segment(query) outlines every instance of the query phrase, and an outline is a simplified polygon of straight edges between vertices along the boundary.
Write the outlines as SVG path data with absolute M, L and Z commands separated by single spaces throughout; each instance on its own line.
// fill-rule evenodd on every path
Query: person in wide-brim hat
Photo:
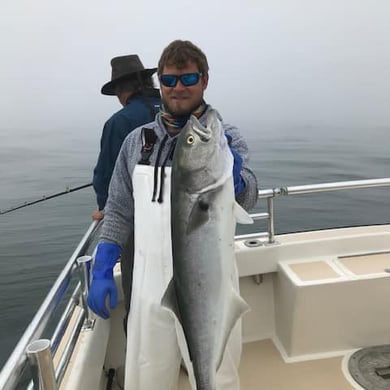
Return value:
M 96 194 L 97 208 L 93 211 L 92 216 L 93 220 L 101 220 L 104 216 L 103 212 L 108 195 L 108 188 L 111 177 L 120 148 L 126 136 L 132 131 L 139 126 L 154 120 L 156 114 L 159 110 L 161 102 L 159 90 L 155 86 L 152 75 L 156 72 L 157 68 L 145 69 L 138 55 L 134 54 L 113 57 L 110 62 L 112 69 L 111 80 L 105 83 L 101 89 L 101 94 L 112 96 L 117 98 L 122 108 L 116 112 L 105 122 L 100 142 L 100 150 L 97 163 L 94 169 L 93 178 L 93 186 Z
M 145 68 L 137 54 L 130 55 L 120 56 L 112 58 L 111 63 L 112 71 L 111 80 L 102 86 L 101 93 L 105 95 L 116 95 L 115 88 L 118 82 L 133 77 L 138 74 L 142 78 L 146 78 L 152 76 L 156 72 L 157 68 Z

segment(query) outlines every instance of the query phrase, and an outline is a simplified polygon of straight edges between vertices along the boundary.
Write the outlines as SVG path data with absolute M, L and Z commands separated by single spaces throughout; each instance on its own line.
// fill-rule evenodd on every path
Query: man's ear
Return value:
M 207 88 L 208 84 L 209 78 L 208 74 L 202 77 L 202 85 L 204 91 Z

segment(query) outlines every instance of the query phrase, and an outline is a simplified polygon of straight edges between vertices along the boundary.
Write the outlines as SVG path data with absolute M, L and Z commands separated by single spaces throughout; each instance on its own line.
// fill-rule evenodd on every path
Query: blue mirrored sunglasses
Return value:
M 179 79 L 180 79 L 181 84 L 187 87 L 192 86 L 198 83 L 200 78 L 202 75 L 202 73 L 188 73 L 179 75 L 166 74 L 160 75 L 159 79 L 164 86 L 169 87 L 174 87 L 176 86 Z

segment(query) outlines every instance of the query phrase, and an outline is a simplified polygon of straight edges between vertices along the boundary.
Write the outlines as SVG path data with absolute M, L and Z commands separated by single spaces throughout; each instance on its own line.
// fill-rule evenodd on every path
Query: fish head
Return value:
M 173 174 L 189 192 L 193 193 L 198 192 L 205 188 L 209 188 L 225 180 L 232 172 L 233 158 L 229 148 L 222 124 L 216 111 L 212 109 L 206 113 L 206 126 L 203 126 L 195 116 L 191 116 L 186 125 L 181 131 L 175 150 L 173 161 Z

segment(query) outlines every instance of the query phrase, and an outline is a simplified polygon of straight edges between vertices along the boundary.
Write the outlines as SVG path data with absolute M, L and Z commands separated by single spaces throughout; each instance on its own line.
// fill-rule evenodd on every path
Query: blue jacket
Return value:
M 160 106 L 160 96 L 158 90 L 153 90 L 144 97 L 138 94 L 130 97 L 127 102 L 126 106 L 117 112 L 105 123 L 101 139 L 100 152 L 97 163 L 93 173 L 93 185 L 97 198 L 97 202 L 99 210 L 103 210 L 108 196 L 108 189 L 114 166 L 122 144 L 127 135 L 136 128 L 154 120 L 155 115 L 158 111 Z

